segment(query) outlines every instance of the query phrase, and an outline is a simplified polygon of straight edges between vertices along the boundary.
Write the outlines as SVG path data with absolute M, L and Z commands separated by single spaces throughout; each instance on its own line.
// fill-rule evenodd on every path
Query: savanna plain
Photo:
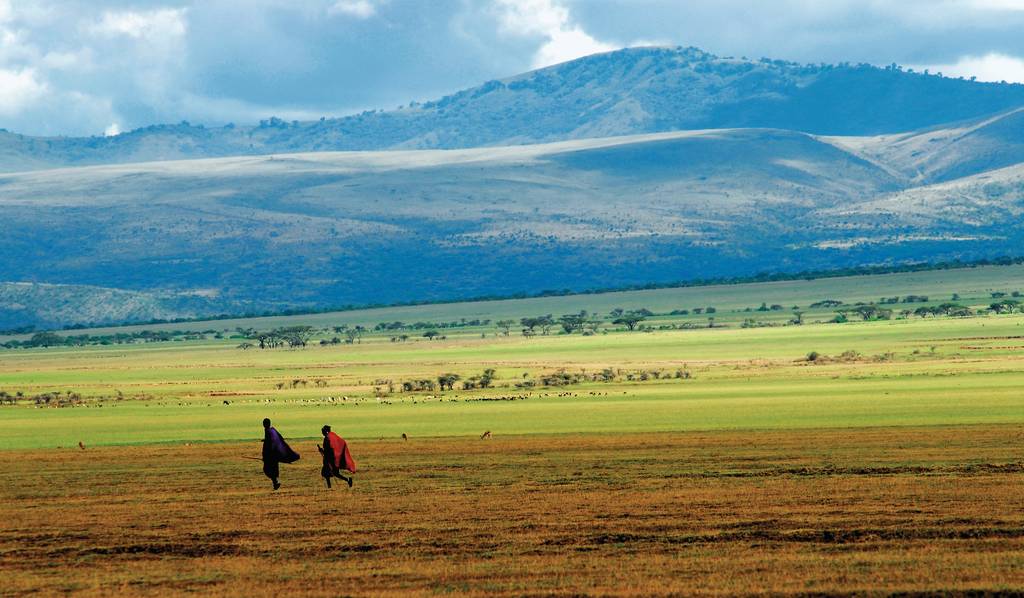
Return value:
M 1024 590 L 1024 460 L 1022 456 L 1024 320 L 1013 294 L 1024 289 L 1024 267 L 1006 266 L 888 275 L 356 311 L 282 318 L 200 322 L 60 333 L 109 337 L 103 343 L 0 349 L 0 469 L 3 473 L 0 575 L 4 595 L 479 595 L 1012 594 Z M 319 477 L 318 430 L 327 423 L 348 440 L 359 466 L 354 485 L 327 489 Z M 262 417 L 269 417 L 303 458 L 282 468 L 282 489 L 274 493 L 259 464 Z M 259 329 L 312 325 L 305 347 L 258 348 Z M 109 334 L 143 330 L 178 331 L 159 342 L 110 341 Z M 524 336 L 522 320 L 550 313 L 556 323 Z M 587 324 L 567 334 L 556 321 L 584 310 Z M 632 331 L 621 318 L 642 312 Z

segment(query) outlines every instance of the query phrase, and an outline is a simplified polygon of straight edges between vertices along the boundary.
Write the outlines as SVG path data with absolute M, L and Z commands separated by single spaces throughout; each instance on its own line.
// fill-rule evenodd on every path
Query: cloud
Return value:
M 186 17 L 186 8 L 170 9 L 165 8 L 142 12 L 126 11 L 115 12 L 109 11 L 104 13 L 101 19 L 90 28 L 92 32 L 99 35 L 116 36 L 121 35 L 137 39 L 146 39 L 184 36 L 187 30 Z
M 120 135 L 122 131 L 118 123 L 114 122 L 107 127 L 104 131 L 104 136 L 109 137 Z
M 210 125 L 253 123 L 273 115 L 288 119 L 329 117 L 432 99 L 489 80 L 628 45 L 693 45 L 721 55 L 780 58 L 802 62 L 895 63 L 981 79 L 1020 81 L 1024 44 L 1024 0 L 702 0 L 168 0 L 0 0 L 0 127 L 30 134 L 100 135 L 114 122 L 121 130 L 183 120 Z
M 575 59 L 586 55 L 613 50 L 621 47 L 599 41 L 590 35 L 579 26 L 572 23 L 568 9 L 555 0 L 497 0 L 503 30 L 514 35 L 536 36 L 545 40 L 533 56 L 532 67 L 539 68 Z
M 337 0 L 333 5 L 328 8 L 328 15 L 342 15 L 352 17 L 359 19 L 368 19 L 376 14 L 376 6 L 368 0 Z
M 968 3 L 977 8 L 982 9 L 997 10 L 1024 11 L 1024 0 L 972 0 Z
M 16 114 L 37 101 L 47 93 L 47 85 L 39 80 L 35 71 L 29 67 L 17 70 L 0 69 L 0 115 L 11 115 Z
M 927 69 L 934 73 L 941 72 L 944 76 L 969 78 L 976 77 L 979 81 L 996 82 L 1003 81 L 1017 83 L 1024 83 L 1024 59 L 997 53 L 989 53 L 982 56 L 964 56 L 954 63 L 950 64 L 938 64 L 914 66 L 915 70 L 922 70 Z

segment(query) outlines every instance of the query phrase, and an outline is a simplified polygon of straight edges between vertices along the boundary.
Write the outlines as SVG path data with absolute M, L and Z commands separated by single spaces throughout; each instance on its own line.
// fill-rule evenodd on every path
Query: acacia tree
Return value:
M 313 335 L 314 330 L 312 326 L 292 326 L 288 327 L 283 327 L 276 330 L 276 336 L 284 342 L 287 342 L 289 346 L 293 348 L 300 347 L 305 347 L 310 339 Z
M 452 373 L 447 373 L 441 375 L 437 378 L 439 386 L 442 391 L 447 387 L 448 390 L 452 390 L 455 383 L 461 379 L 460 375 Z
M 576 314 L 567 314 L 560 317 L 559 322 L 566 333 L 571 334 L 578 330 L 582 330 L 584 325 L 587 320 L 587 312 L 584 310 Z
M 515 324 L 515 320 L 501 320 L 497 322 L 498 328 L 502 330 L 505 336 L 509 336 L 511 328 Z
M 555 323 L 551 315 L 549 314 L 543 316 L 521 318 L 520 323 L 523 327 L 523 336 L 531 336 L 535 333 L 537 328 L 541 329 L 543 335 L 547 335 L 550 328 Z
M 646 320 L 645 316 L 637 312 L 630 311 L 630 312 L 624 314 L 620 317 L 613 321 L 613 324 L 622 325 L 626 326 L 628 330 L 632 331 L 636 329 L 637 325 Z
M 361 337 L 365 334 L 366 330 L 365 326 L 359 325 L 354 326 L 356 327 L 348 328 L 345 331 L 346 339 L 347 343 L 351 344 L 355 342 L 361 343 Z

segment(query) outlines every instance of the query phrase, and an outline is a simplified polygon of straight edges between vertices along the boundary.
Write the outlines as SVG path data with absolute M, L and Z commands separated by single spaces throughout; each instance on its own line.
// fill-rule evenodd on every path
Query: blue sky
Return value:
M 722 55 L 780 58 L 805 62 L 849 62 L 891 63 L 987 80 L 1024 81 L 1024 0 L 414 0 L 0 0 L 0 127 L 29 134 L 104 134 L 160 122 L 247 123 L 272 115 L 299 119 L 341 115 L 370 108 L 391 108 L 409 101 L 430 99 L 475 84 L 599 51 L 637 45 L 692 45 Z

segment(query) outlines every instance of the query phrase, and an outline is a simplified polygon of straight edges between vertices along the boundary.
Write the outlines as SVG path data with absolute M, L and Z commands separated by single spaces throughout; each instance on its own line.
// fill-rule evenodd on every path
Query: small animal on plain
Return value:
M 404 441 L 407 441 L 408 439 L 408 437 L 406 433 L 402 433 L 402 435 L 401 436 Z
M 78 443 L 78 447 L 82 450 L 85 450 L 86 448 L 83 442 L 79 441 Z
M 223 403 L 225 405 L 230 405 L 230 401 L 226 400 L 224 400 Z
M 481 436 L 481 440 L 488 439 L 492 438 L 491 437 L 491 430 L 490 432 L 489 430 L 484 432 Z

